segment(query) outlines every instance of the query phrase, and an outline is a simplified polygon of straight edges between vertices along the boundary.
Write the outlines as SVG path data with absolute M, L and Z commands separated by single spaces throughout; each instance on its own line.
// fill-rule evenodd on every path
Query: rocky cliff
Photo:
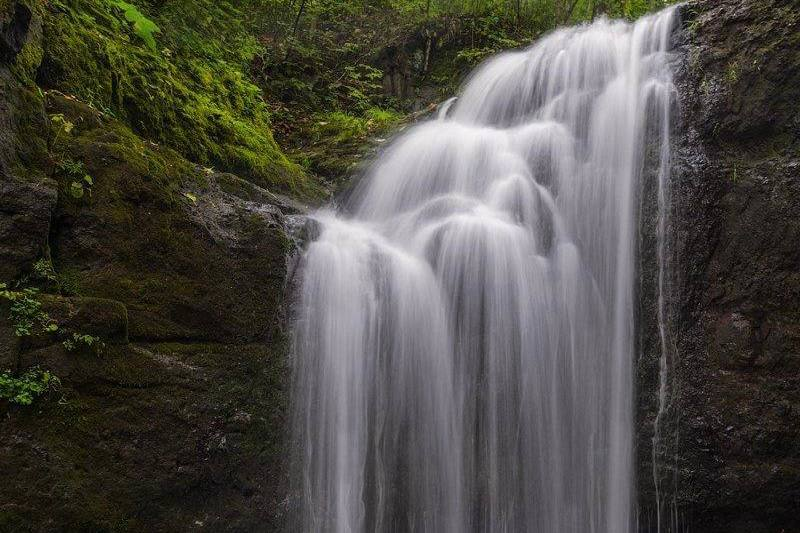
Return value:
M 306 199 L 307 179 L 279 153 L 251 90 L 230 68 L 220 85 L 181 77 L 179 53 L 155 52 L 129 30 L 122 11 L 101 3 L 1 1 L 0 6 L 0 374 L 0 531 L 252 531 L 279 528 L 285 495 L 286 337 L 284 325 L 284 295 L 293 248 L 285 218 L 297 210 L 296 203 L 272 191 Z M 208 83 L 206 94 L 192 91 L 190 83 Z M 211 167 L 240 171 L 247 179 Z M 181 2 L 160 3 L 164 12 Z M 123 32 L 113 46 L 109 36 Z
M 639 378 L 639 479 L 640 529 L 656 530 L 655 478 L 658 482 L 662 531 L 731 532 L 800 531 L 800 350 L 800 83 L 800 7 L 795 0 L 709 0 L 682 5 L 677 54 L 678 112 L 669 216 L 666 292 L 667 300 L 667 367 L 666 395 L 656 441 L 656 467 L 652 463 L 653 426 L 658 408 L 658 358 L 660 351 L 655 316 L 653 242 L 645 242 L 646 258 L 643 273 L 643 347 Z

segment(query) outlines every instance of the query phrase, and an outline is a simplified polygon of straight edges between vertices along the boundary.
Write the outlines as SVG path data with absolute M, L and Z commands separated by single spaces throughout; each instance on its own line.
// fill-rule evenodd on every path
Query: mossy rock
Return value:
M 100 354 L 66 350 L 58 333 L 23 343 L 1 357 L 20 370 L 38 366 L 60 377 L 61 387 L 26 407 L 0 405 L 0 469 L 8 473 L 0 489 L 0 529 L 12 531 L 186 531 L 198 528 L 244 531 L 279 529 L 285 512 L 286 478 L 287 343 L 281 328 L 290 242 L 283 229 L 282 201 L 277 195 L 232 175 L 208 172 L 190 163 L 174 150 L 140 138 L 123 123 L 71 98 L 53 92 L 47 95 L 47 113 L 61 117 L 44 136 L 50 139 L 54 187 L 58 190 L 48 247 L 62 295 L 40 295 L 45 309 L 63 330 L 97 335 L 107 344 Z M 76 177 L 69 168 L 78 168 L 92 178 L 79 198 L 69 192 Z M 10 338 L 6 320 L 0 320 L 0 340 Z
M 135 34 L 121 9 L 106 0 L 56 0 L 51 2 L 44 18 L 44 53 L 37 80 L 44 87 L 73 95 L 96 108 L 125 122 L 138 134 L 160 144 L 171 146 L 191 161 L 241 174 L 260 185 L 299 195 L 316 196 L 318 189 L 299 167 L 284 156 L 272 137 L 267 110 L 260 91 L 243 73 L 241 66 L 221 58 L 195 57 L 192 49 L 177 36 L 191 30 L 191 17 L 169 19 L 170 25 L 162 24 L 165 32 L 158 34 L 159 48 L 153 49 Z M 160 11 L 170 13 L 170 7 L 179 2 L 169 2 L 158 7 L 136 4 L 137 12 L 158 22 Z M 201 12 L 194 18 L 202 18 L 203 6 L 198 6 Z M 215 36 L 210 35 L 205 38 L 213 42 Z
M 61 375 L 62 389 L 27 408 L 12 408 L 0 418 L 0 465 L 6 473 L 5 483 L 0 484 L 0 530 L 9 531 L 194 531 L 201 527 L 216 531 L 258 531 L 279 529 L 285 511 L 282 504 L 287 485 L 284 455 L 287 375 L 282 341 L 269 348 L 262 345 L 174 344 L 113 346 L 101 357 L 65 353 L 58 345 L 24 355 L 23 364 L 52 368 Z
M 11 178 L 3 181 L 0 177 L 0 243 L 0 280 L 6 282 L 18 277 L 28 271 L 35 260 L 40 257 L 47 245 L 51 216 L 56 204 L 57 197 L 54 184 L 48 181 L 41 183 L 29 183 Z
M 0 177 L 10 178 L 30 182 L 41 182 L 49 175 L 49 165 L 47 137 L 42 133 L 48 131 L 47 118 L 44 112 L 43 97 L 38 91 L 22 86 L 10 71 L 0 68 L 0 92 L 3 104 L 0 108 Z
M 128 344 L 128 315 L 126 307 L 120 302 L 108 299 L 87 297 L 65 297 L 50 295 L 41 295 L 42 309 L 63 330 L 98 337 L 104 344 Z
M 214 174 L 206 173 L 185 161 L 174 151 L 140 139 L 119 122 L 106 118 L 81 103 L 51 94 L 49 108 L 75 125 L 71 134 L 60 141 L 56 157 L 80 163 L 93 183 L 79 199 L 69 194 L 75 177 L 58 171 L 56 175 L 61 193 L 51 235 L 50 250 L 56 271 L 69 273 L 72 290 L 79 296 L 103 297 L 124 303 L 128 312 L 131 339 L 164 340 L 187 339 L 214 341 L 251 341 L 268 338 L 280 312 L 289 242 L 283 230 L 281 210 L 266 203 L 272 194 L 253 185 L 250 189 L 261 190 L 261 203 L 252 201 L 252 190 L 244 199 L 221 189 Z

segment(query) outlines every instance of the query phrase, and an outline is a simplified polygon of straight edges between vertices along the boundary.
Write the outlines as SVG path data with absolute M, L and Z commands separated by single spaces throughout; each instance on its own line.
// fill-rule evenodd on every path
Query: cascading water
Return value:
M 324 211 L 315 215 L 321 232 L 306 252 L 295 349 L 294 434 L 299 451 L 296 472 L 298 529 L 306 531 L 511 531 L 624 533 L 633 530 L 633 376 L 637 232 L 640 186 L 645 168 L 668 169 L 670 101 L 674 92 L 668 59 L 673 10 L 631 24 L 601 20 L 589 26 L 557 31 L 527 49 L 498 55 L 479 69 L 450 110 L 400 136 L 379 158 L 351 201 L 349 214 Z

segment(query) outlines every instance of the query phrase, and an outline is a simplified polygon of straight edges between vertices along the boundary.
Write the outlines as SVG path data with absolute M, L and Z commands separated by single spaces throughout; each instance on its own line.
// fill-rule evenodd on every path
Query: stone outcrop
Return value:
M 655 475 L 660 487 L 662 531 L 729 532 L 800 531 L 797 508 L 800 498 L 800 234 L 800 5 L 791 0 L 709 0 L 682 5 L 677 66 L 679 113 L 671 195 L 667 291 L 669 313 L 667 398 L 660 426 Z M 658 395 L 657 364 L 659 343 L 654 325 L 653 283 L 654 265 L 643 265 L 644 282 L 643 348 L 639 379 L 639 437 L 640 529 L 655 530 L 655 497 L 651 442 Z
M 283 520 L 286 479 L 287 345 L 284 314 L 289 261 L 295 249 L 287 232 L 286 215 L 298 209 L 292 202 L 236 176 L 194 165 L 177 152 L 136 134 L 128 124 L 56 90 L 38 91 L 29 78 L 41 57 L 41 3 L 0 0 L 0 281 L 17 291 L 38 285 L 36 299 L 58 330 L 17 337 L 9 301 L 0 297 L 0 371 L 20 372 L 37 366 L 59 377 L 59 384 L 29 407 L 0 400 L 0 531 L 254 531 L 278 529 Z M 104 345 L 87 350 L 72 334 L 91 336 Z M 26 22 L 13 13 L 37 5 Z M 37 272 L 36 264 L 52 266 L 52 271 Z
M 14 531 L 184 531 L 205 527 L 214 530 L 252 531 L 279 527 L 286 490 L 284 427 L 287 403 L 287 352 L 283 318 L 288 259 L 293 250 L 283 219 L 293 209 L 274 195 L 231 174 L 209 172 L 188 163 L 170 150 L 142 141 L 123 126 L 72 100 L 48 95 L 47 109 L 77 125 L 64 157 L 85 161 L 85 170 L 93 179 L 92 191 L 77 199 L 68 193 L 71 178 L 56 170 L 44 184 L 5 180 L 1 186 L 14 192 L 16 212 L 2 212 L 0 227 L 16 231 L 29 247 L 6 242 L 16 270 L 30 273 L 32 262 L 41 256 L 51 258 L 59 291 L 38 296 L 44 310 L 59 326 L 58 332 L 18 339 L 11 333 L 6 305 L 0 306 L 0 356 L 3 369 L 45 368 L 60 378 L 60 387 L 28 409 L 0 404 L 0 466 L 6 474 L 0 488 L 0 529 Z M 65 348 L 63 341 L 73 332 L 99 337 L 105 345 L 100 352 Z M 44 187 L 50 195 L 23 194 Z

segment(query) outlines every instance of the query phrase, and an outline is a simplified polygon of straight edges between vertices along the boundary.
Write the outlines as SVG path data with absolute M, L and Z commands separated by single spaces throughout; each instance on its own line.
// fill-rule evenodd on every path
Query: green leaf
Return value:
M 134 32 L 140 37 L 151 50 L 156 51 L 157 49 L 155 39 L 153 33 L 160 33 L 160 28 L 151 20 L 142 14 L 137 7 L 121 0 L 109 0 L 110 3 L 122 10 L 127 21 L 133 25 Z
M 87 175 L 84 176 L 83 179 L 88 185 L 93 185 L 93 181 L 92 177 L 87 174 Z
M 79 199 L 83 197 L 85 192 L 83 186 L 80 182 L 74 181 L 76 182 L 72 182 L 69 191 L 72 197 L 76 199 Z
M 15 375 L 9 370 L 0 373 L 0 399 L 4 399 L 16 404 L 25 406 L 31 405 L 36 398 L 42 395 L 52 388 L 57 388 L 61 381 L 49 371 L 34 367 L 19 375 Z

